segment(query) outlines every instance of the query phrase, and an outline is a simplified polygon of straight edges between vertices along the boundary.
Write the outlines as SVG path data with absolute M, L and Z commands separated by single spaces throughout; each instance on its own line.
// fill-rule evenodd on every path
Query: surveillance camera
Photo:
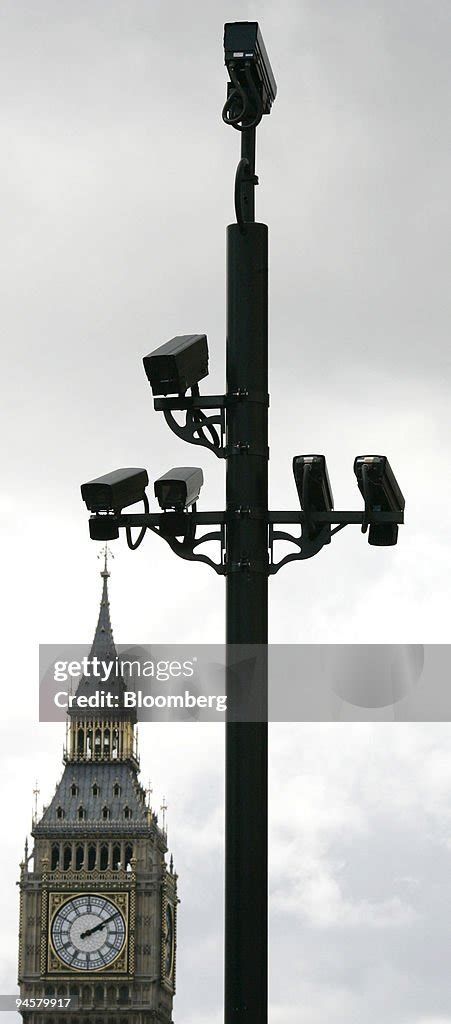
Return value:
M 205 334 L 178 336 L 173 338 L 143 358 L 144 367 L 154 395 L 167 395 L 171 394 L 184 395 L 187 390 L 208 375 L 208 349 L 207 338 Z
M 402 512 L 405 507 L 405 500 L 386 456 L 360 456 L 354 460 L 354 470 L 359 488 L 365 500 L 365 507 L 371 521 L 371 512 Z M 368 542 L 376 546 L 390 546 L 397 543 L 398 535 L 398 523 L 372 523 L 370 520 Z
M 194 467 L 178 467 L 169 471 L 155 481 L 154 486 L 154 492 L 160 506 L 163 510 L 169 510 L 182 511 L 196 502 L 204 481 L 202 468 Z
M 112 512 L 119 513 L 123 508 L 143 500 L 145 493 L 145 489 L 149 482 L 147 471 L 141 468 L 121 468 L 86 483 L 81 486 L 82 497 L 90 511 L 95 513 L 104 512 Z
M 332 511 L 334 506 L 332 493 L 327 468 L 325 455 L 305 455 L 293 457 L 293 471 L 301 507 L 314 519 L 314 512 L 327 512 Z
M 259 94 L 262 104 L 262 113 L 269 114 L 277 92 L 277 87 L 258 23 L 254 22 L 225 23 L 224 32 L 225 64 L 242 86 L 246 88 L 246 66 L 250 68 L 253 84 Z

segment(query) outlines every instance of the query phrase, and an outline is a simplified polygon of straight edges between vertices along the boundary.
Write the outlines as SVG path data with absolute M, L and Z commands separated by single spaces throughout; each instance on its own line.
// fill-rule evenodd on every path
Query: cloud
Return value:
M 415 1021 L 415 1024 L 451 1024 L 451 1017 L 435 1017 L 437 1016 L 432 1017 L 428 1016 L 429 1017 L 423 1017 Z

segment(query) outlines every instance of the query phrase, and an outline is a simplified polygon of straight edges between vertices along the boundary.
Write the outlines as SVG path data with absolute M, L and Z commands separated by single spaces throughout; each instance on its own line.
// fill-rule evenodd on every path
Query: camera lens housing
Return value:
M 277 93 L 277 87 L 258 22 L 236 22 L 224 24 L 224 40 L 225 62 L 228 69 L 232 68 L 238 79 L 246 86 L 246 81 L 244 73 L 246 64 L 250 66 L 254 85 L 260 95 L 262 103 L 262 113 L 269 114 Z
M 121 468 L 87 482 L 81 486 L 82 497 L 90 511 L 95 513 L 106 512 L 112 512 L 119 513 L 123 508 L 143 500 L 146 488 L 149 482 L 147 471 L 141 468 Z
M 354 470 L 359 488 L 365 500 L 365 506 L 368 512 L 369 520 L 368 542 L 374 546 L 392 546 L 397 543 L 398 535 L 398 523 L 377 523 L 371 522 L 371 512 L 403 512 L 405 507 L 405 500 L 387 457 L 378 455 L 356 457 L 354 464 Z
M 293 462 L 293 471 L 301 507 L 311 514 L 315 512 L 325 512 L 333 510 L 334 504 L 325 455 L 303 455 L 294 457 Z M 308 477 L 305 471 L 307 467 Z M 308 493 L 305 491 L 308 486 Z
M 207 336 L 203 334 L 179 336 L 173 338 L 143 358 L 143 365 L 154 396 L 167 395 L 184 395 L 186 391 L 208 375 L 208 349 Z
M 196 467 L 178 467 L 169 471 L 157 479 L 154 484 L 154 492 L 160 506 L 163 510 L 183 511 L 197 501 L 204 480 L 202 468 Z

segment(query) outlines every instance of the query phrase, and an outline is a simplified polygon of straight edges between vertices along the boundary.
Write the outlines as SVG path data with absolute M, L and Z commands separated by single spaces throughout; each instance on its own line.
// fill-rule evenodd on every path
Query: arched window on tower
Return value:
M 119 733 L 117 728 L 114 728 L 112 735 L 112 758 L 117 759 L 119 752 Z
M 77 753 L 81 756 L 84 752 L 84 731 L 83 727 L 79 727 L 77 731 Z
M 128 1004 L 129 1000 L 129 987 L 126 985 L 120 985 L 118 992 L 118 1001 L 120 1005 L 124 1005 Z
M 55 870 L 59 867 L 60 851 L 60 847 L 58 843 L 54 843 L 56 844 L 52 844 L 51 857 L 51 871 Z
M 72 849 L 70 844 L 65 844 L 63 851 L 63 870 L 69 870 L 71 866 L 72 856 Z
M 100 755 L 101 751 L 101 732 L 100 728 L 97 728 L 95 732 L 94 751 L 95 756 L 96 756 Z
M 102 844 L 100 848 L 100 870 L 103 871 L 107 870 L 108 866 L 108 844 Z
M 65 814 L 64 809 L 60 806 L 58 806 L 56 814 L 58 819 L 60 820 L 64 818 Z
M 110 729 L 105 727 L 104 732 L 104 752 L 106 756 L 110 756 Z
M 132 813 L 130 808 L 126 805 L 124 808 L 124 818 L 129 819 L 132 817 Z
M 112 856 L 112 864 L 113 870 L 118 870 L 120 866 L 120 845 L 113 845 Z
M 96 984 L 94 987 L 94 1000 L 97 1005 L 104 1003 L 104 986 L 100 984 Z
M 105 806 L 104 806 L 102 810 L 102 818 L 107 821 L 110 817 L 110 811 L 109 807 Z
M 80 805 L 78 809 L 78 819 L 83 821 L 86 817 L 86 812 L 84 808 Z
M 87 732 L 86 747 L 86 756 L 89 760 L 92 756 L 93 750 L 93 733 L 90 727 Z
M 84 846 L 80 844 L 76 846 L 76 870 L 80 870 L 83 868 L 84 860 Z
M 124 866 L 127 871 L 131 866 L 131 860 L 133 856 L 133 846 L 130 844 L 126 844 L 124 854 Z
M 120 796 L 121 792 L 121 788 L 119 784 L 119 783 L 116 782 L 114 785 L 113 790 L 113 794 L 115 797 Z
M 88 871 L 94 871 L 96 864 L 96 845 L 91 843 L 88 847 Z
M 100 793 L 100 788 L 96 782 L 94 782 L 92 788 L 92 795 L 94 796 L 98 796 Z

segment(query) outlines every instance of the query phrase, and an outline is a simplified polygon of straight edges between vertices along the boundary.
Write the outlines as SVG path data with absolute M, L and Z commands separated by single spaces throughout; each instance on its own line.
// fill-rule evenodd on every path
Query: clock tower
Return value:
M 50 803 L 39 820 L 33 820 L 34 851 L 29 855 L 26 843 L 20 881 L 19 980 L 23 1020 L 32 1024 L 172 1024 L 172 1005 L 175 986 L 177 876 L 166 862 L 167 847 L 166 836 L 149 804 L 140 780 L 134 712 L 124 707 L 125 682 L 116 668 L 116 654 L 109 612 L 107 554 L 105 550 L 101 606 L 90 657 L 114 664 L 107 687 L 116 696 L 115 707 L 98 710 L 70 710 L 63 773 Z M 94 679 L 81 679 L 77 692 L 91 694 L 99 684 Z

